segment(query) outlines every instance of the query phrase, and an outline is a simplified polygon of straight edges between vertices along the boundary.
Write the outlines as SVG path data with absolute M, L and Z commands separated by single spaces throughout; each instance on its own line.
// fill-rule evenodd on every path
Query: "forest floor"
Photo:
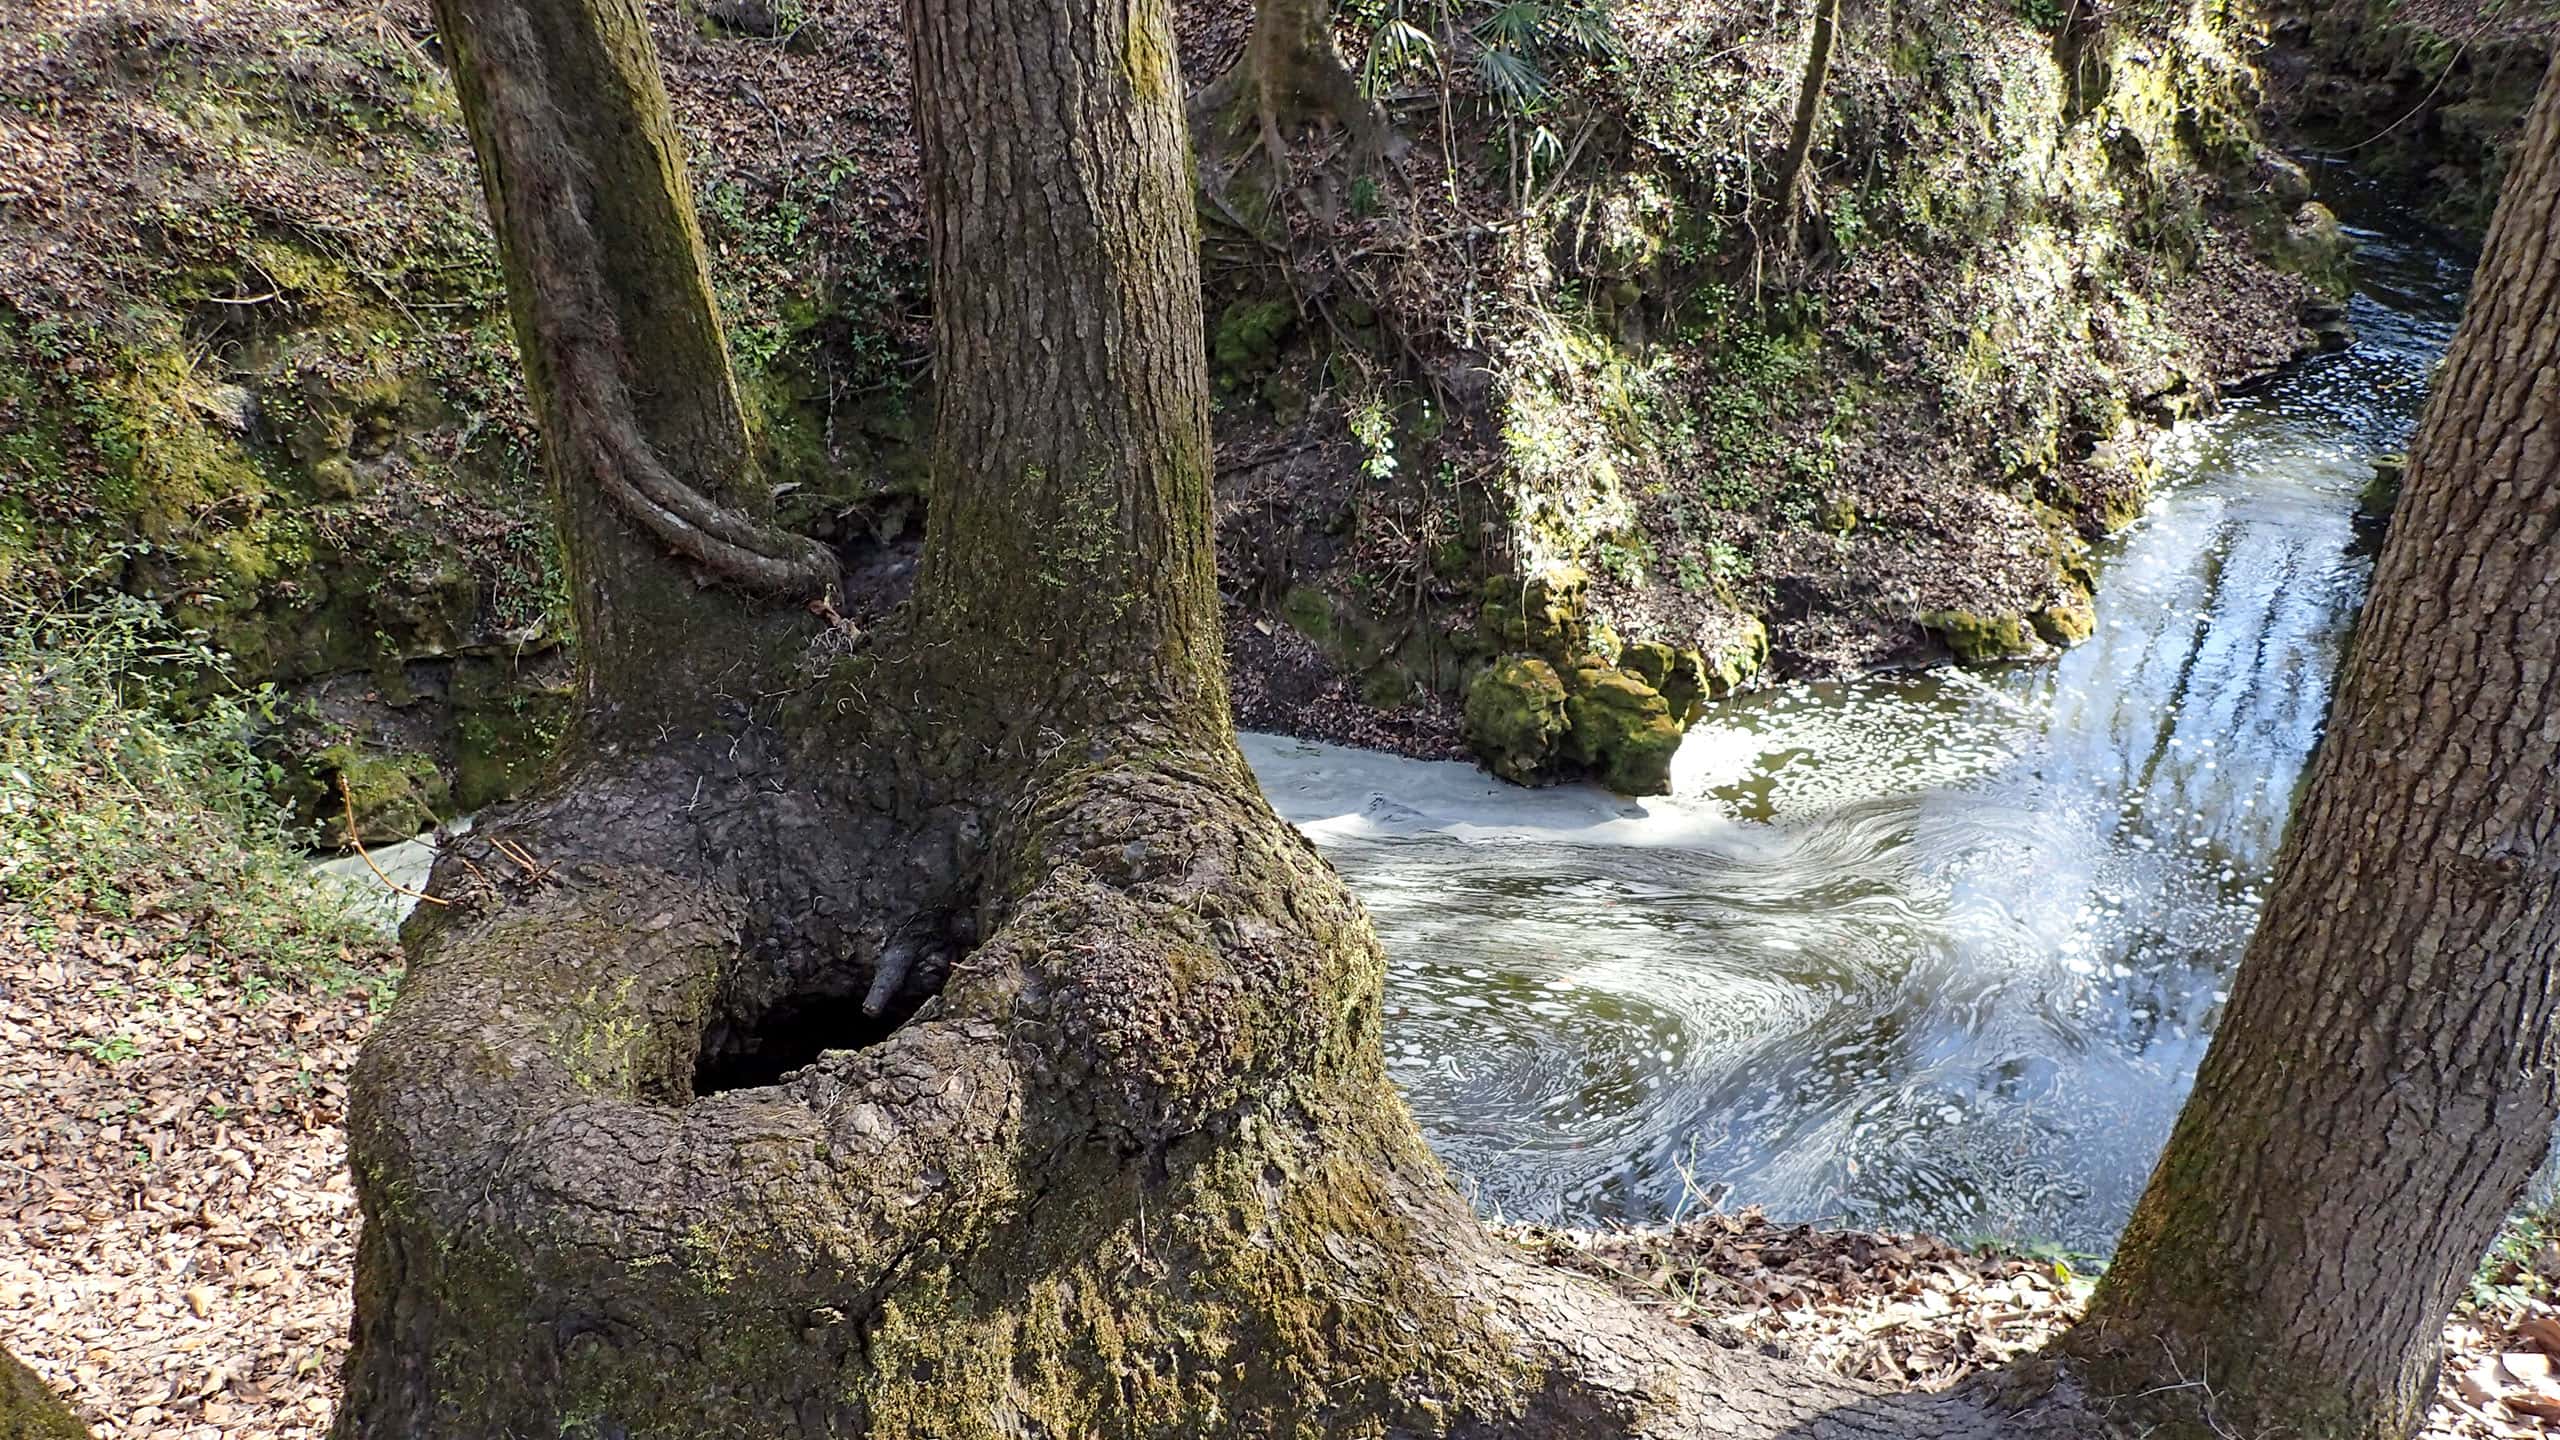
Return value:
M 77 1406 L 101 1440 L 317 1440 L 328 1428 L 345 1348 L 357 1207 L 343 1163 L 347 1070 L 397 970 L 392 948 L 342 950 L 338 963 L 296 978 L 266 974 L 201 941 L 202 917 L 143 902 L 129 919 L 0 901 L 0 1154 L 0 1338 Z M 1513 1238 L 1545 1258 L 1597 1276 L 1701 1329 L 1723 1327 L 1874 1384 L 1933 1389 L 2033 1352 L 2075 1317 L 2089 1283 L 2052 1259 L 1974 1252 L 1928 1238 L 1781 1225 L 1749 1211 L 1707 1213 L 1674 1229 L 1600 1233 L 1517 1226 Z M 2560 1250 L 2535 1238 L 2447 1327 L 2445 1384 L 2428 1437 L 2548 1436 L 2560 1431 L 2538 1416 L 2560 1417 L 2560 1311 L 2550 1303 Z

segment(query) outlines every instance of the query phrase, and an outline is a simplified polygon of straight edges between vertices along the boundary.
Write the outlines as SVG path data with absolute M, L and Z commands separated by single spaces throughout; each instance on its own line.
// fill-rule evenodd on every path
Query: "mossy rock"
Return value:
M 1711 698 L 1724 698 L 1755 678 L 1766 665 L 1770 654 L 1770 637 L 1765 623 L 1757 616 L 1745 617 L 1740 634 L 1707 665 L 1708 690 Z
M 1464 712 L 1464 734 L 1469 745 L 1493 773 L 1522 784 L 1534 783 L 1569 726 L 1566 685 L 1553 666 L 1535 656 L 1513 655 L 1500 660 L 1478 675 L 1468 690 Z
M 89 1431 L 35 1374 L 5 1350 L 0 1350 L 0 1440 L 91 1440 Z
M 2274 238 L 2273 257 L 2278 263 L 2334 294 L 2344 294 L 2352 285 L 2351 267 L 2355 246 L 2338 217 L 2327 205 L 2314 201 L 2301 205 Z
M 1680 654 L 1671 646 L 1658 642 L 1639 641 L 1626 644 L 1622 649 L 1618 659 L 1619 666 L 1643 680 L 1645 684 L 1660 692 L 1669 681 Z
M 1329 649 L 1337 645 L 1342 637 L 1333 601 L 1322 592 L 1310 586 L 1299 585 L 1287 592 L 1278 608 L 1279 617 L 1308 640 L 1320 647 Z
M 1479 628 L 1497 649 L 1529 651 L 1567 665 L 1594 648 L 1595 641 L 1615 654 L 1616 637 L 1603 630 L 1596 638 L 1586 619 L 1588 576 L 1578 568 L 1561 565 L 1524 581 L 1512 576 L 1492 576 L 1484 582 Z
M 2397 506 L 2405 483 L 2408 463 L 2406 455 L 2397 454 L 2378 457 L 2373 463 L 2372 476 L 2359 493 L 2357 511 L 2359 518 L 2374 523 L 2387 522 Z
M 1575 762 L 1588 767 L 1606 787 L 1620 794 L 1635 796 L 1666 793 L 1670 788 L 1671 765 L 1685 732 L 1662 695 L 1640 677 L 1623 669 L 1590 667 L 1578 671 L 1565 708 L 1569 726 L 1564 753 Z
M 1221 312 L 1212 337 L 1211 358 L 1220 383 L 1232 387 L 1245 384 L 1275 364 L 1282 346 L 1296 327 L 1296 314 L 1289 304 L 1279 299 L 1234 301 Z
M 2096 626 L 2096 615 L 2090 599 L 2085 595 L 2066 598 L 2035 612 L 2029 619 L 2035 633 L 2047 643 L 2058 648 L 2067 648 L 2083 642 L 2093 636 Z
M 305 812 L 318 823 L 328 844 L 348 845 L 346 814 L 352 808 L 356 835 L 368 844 L 397 843 L 428 829 L 452 811 L 452 794 L 446 778 L 431 758 L 414 753 L 381 751 L 350 742 L 331 746 L 312 757 L 310 768 L 318 794 L 308 799 Z
M 2044 648 L 2028 618 L 2020 615 L 1987 616 L 1961 611 L 1933 611 L 1920 615 L 1917 622 L 1966 665 L 1978 665 L 2037 655 Z
M 570 685 L 520 681 L 473 704 L 464 704 L 463 685 L 457 682 L 452 801 L 454 813 L 468 813 L 525 792 L 547 772 L 567 733 L 574 710 L 574 693 Z

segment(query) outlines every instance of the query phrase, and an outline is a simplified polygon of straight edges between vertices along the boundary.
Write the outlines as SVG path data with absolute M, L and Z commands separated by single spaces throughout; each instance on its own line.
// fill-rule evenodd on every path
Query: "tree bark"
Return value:
M 1802 77 L 1787 149 L 1781 163 L 1778 183 L 1773 193 L 1787 227 L 1792 233 L 1836 42 L 1841 0 L 1817 0 L 1805 68 Z
M 2560 67 L 2531 117 L 2461 327 L 2411 453 L 2409 477 L 2265 913 L 2191 1097 L 2074 1345 L 2119 1390 L 2172 1386 L 2221 1426 L 2310 1437 L 2401 1437 L 2418 1425 L 2433 1395 L 2439 1329 L 2450 1305 L 2542 1158 L 2560 1110 L 2552 968 L 2560 952 L 2560 445 Z
M 1712 1343 L 1522 1256 L 1483 1232 L 1416 1132 L 1382 1065 L 1383 960 L 1364 916 L 1317 853 L 1261 801 L 1226 719 L 1213 582 L 1204 365 L 1177 70 L 1164 0 L 910 0 L 938 312 L 939 410 L 928 548 L 913 603 L 861 655 L 719 656 L 758 703 L 716 734 L 648 729 L 616 710 L 613 744 L 547 797 L 494 817 L 440 862 L 399 999 L 357 1064 L 348 1125 L 364 1217 L 341 1437 L 1058 1436 L 1991 1435 L 1995 1422 L 1966 1399 L 1894 1398 Z M 539 257 L 510 256 L 534 356 L 561 355 L 576 310 L 544 303 Z M 659 613 L 621 619 L 687 676 L 709 632 Z M 442 18 L 467 53 L 531 0 L 442 0 Z M 624 518 L 566 491 L 563 525 L 630 538 Z M 501 169 L 522 154 L 485 110 L 474 124 Z M 647 313 L 666 298 L 616 289 L 607 308 Z M 546 242 L 508 222 L 510 248 Z
M 570 581 L 592 739 L 665 726 L 706 729 L 739 693 L 733 668 L 741 654 L 764 653 L 806 626 L 776 626 L 767 598 L 815 599 L 835 580 L 834 558 L 812 542 L 769 525 L 770 493 L 755 470 L 685 171 L 643 11 L 637 0 L 436 0 L 437 21 L 447 47 L 507 272 L 512 317 L 541 429 Z
M 1178 60 L 1145 6 L 1021 40 L 1022 56 L 988 45 L 985 34 L 1059 29 L 1050 6 L 998 0 L 909 5 L 908 26 L 926 190 L 938 393 L 927 551 L 918 580 L 918 619 L 969 673 L 956 689 L 975 711 L 1010 711 L 1015 733 L 1125 722 L 1141 713 L 1174 728 L 1216 737 L 1229 730 L 1211 530 L 1212 482 L 1200 283 Z M 989 145 L 990 129 L 1018 143 Z
M 0 1440 L 90 1440 L 90 1431 L 57 1399 L 46 1385 L 4 1348 L 0 1348 Z
M 1334 34 L 1332 0 L 1258 0 L 1244 52 L 1227 72 L 1200 93 L 1191 106 L 1194 128 L 1211 135 L 1223 129 L 1253 134 L 1259 141 L 1282 187 L 1292 179 L 1287 131 L 1308 119 L 1332 119 L 1351 134 L 1356 154 L 1366 162 L 1384 155 L 1386 120 L 1341 56 Z

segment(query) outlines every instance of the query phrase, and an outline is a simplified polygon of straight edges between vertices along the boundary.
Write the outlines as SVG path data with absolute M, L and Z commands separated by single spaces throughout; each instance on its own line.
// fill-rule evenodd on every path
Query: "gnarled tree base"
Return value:
M 963 802 L 870 749 L 870 799 L 749 742 L 697 745 L 580 781 L 562 798 L 497 821 L 437 876 L 460 904 L 421 915 L 403 996 L 358 1065 L 351 1128 L 365 1222 L 343 1437 L 826 1435 L 1780 1436 L 2002 1433 L 1976 1402 L 1882 1396 L 1751 1353 L 1731 1353 L 1486 1237 L 1419 1140 L 1378 1059 L 1382 960 L 1358 908 L 1309 845 L 1265 807 L 1227 737 L 1192 746 L 1138 728 L 1107 744 L 1066 746 Z

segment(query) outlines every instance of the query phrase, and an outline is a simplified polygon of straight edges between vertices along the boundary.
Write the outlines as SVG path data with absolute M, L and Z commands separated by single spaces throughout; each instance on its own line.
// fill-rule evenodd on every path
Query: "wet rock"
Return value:
M 1987 616 L 1961 611 L 1931 611 L 1918 616 L 1918 623 L 1966 665 L 1986 664 L 2040 654 L 2044 648 L 2028 618 L 2020 615 Z
M 2375 458 L 2372 475 L 2359 494 L 2356 518 L 2361 522 L 2377 526 L 2387 524 L 2399 501 L 2406 478 L 2407 457 L 2401 453 Z
M 1519 783 L 1535 783 L 1569 727 L 1566 686 L 1553 666 L 1533 656 L 1513 655 L 1500 660 L 1478 676 L 1468 691 L 1464 714 L 1466 742 L 1495 774 Z
M 2029 618 L 2036 635 L 2048 644 L 2058 648 L 2067 648 L 2085 641 L 2094 634 L 2096 619 L 2093 603 L 2085 595 L 2075 598 L 2066 598 L 2035 612 Z
M 2255 168 L 2258 183 L 2276 203 L 2288 209 L 2301 206 L 2312 199 L 2314 192 L 2313 182 L 2307 170 L 2289 156 L 2273 150 L 2261 150 L 2256 157 Z
M 2337 215 L 2321 202 L 2313 201 L 2302 204 L 2294 213 L 2276 242 L 2276 257 L 2280 263 L 2336 293 L 2343 293 L 2348 284 L 2347 269 L 2355 249 Z

